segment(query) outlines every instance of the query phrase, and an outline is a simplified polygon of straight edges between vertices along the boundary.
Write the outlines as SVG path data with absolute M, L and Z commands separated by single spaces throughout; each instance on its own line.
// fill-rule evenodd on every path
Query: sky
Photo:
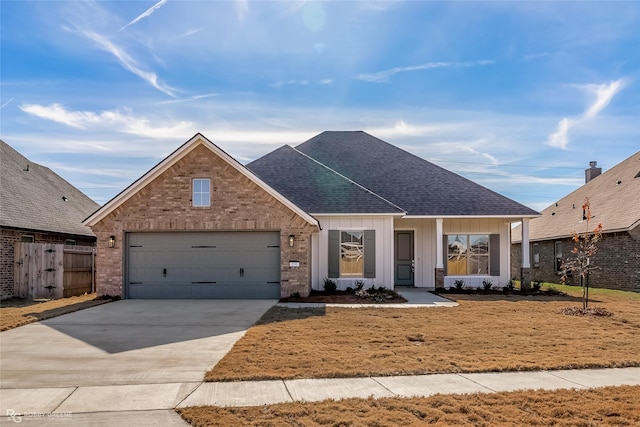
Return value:
M 328 2 L 250 1 L 0 1 L 0 138 L 29 159 L 49 167 L 100 204 L 104 204 L 199 131 L 244 165 L 284 144 L 295 146 L 325 130 L 362 130 L 539 211 L 584 184 L 584 171 L 594 159 L 605 171 L 640 150 L 640 1 L 496 1 L 332 1 Z

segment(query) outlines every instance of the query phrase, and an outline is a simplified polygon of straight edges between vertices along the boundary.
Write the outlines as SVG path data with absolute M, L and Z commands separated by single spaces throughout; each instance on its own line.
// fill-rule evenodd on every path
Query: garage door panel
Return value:
M 278 232 L 176 232 L 174 233 L 129 233 L 128 238 L 127 269 L 127 294 L 129 298 L 280 298 L 280 253 Z

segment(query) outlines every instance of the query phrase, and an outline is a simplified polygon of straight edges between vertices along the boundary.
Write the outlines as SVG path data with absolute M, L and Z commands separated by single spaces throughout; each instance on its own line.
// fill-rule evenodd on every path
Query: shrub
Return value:
M 455 289 L 458 290 L 463 290 L 465 286 L 465 283 L 463 279 L 456 279 L 454 282 Z
M 363 289 L 365 284 L 364 280 L 361 280 L 359 279 L 354 281 L 354 286 L 356 291 Z
M 515 287 L 512 279 L 510 279 L 506 286 L 502 289 L 504 290 L 513 291 Z
M 492 288 L 493 284 L 491 280 L 485 279 L 484 279 L 482 283 L 482 286 L 484 290 L 489 290 Z
M 337 289 L 337 285 L 335 281 L 331 279 L 325 277 L 324 281 L 323 286 L 325 293 L 330 294 L 334 294 Z
M 532 282 L 532 289 L 536 292 L 540 291 L 542 283 L 540 280 L 536 280 Z

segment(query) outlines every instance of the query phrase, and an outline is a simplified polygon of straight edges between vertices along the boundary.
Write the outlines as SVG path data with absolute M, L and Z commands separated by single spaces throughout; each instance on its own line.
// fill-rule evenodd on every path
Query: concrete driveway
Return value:
M 118 385 L 129 384 L 133 385 L 201 382 L 205 372 L 215 365 L 259 318 L 278 301 L 272 300 L 123 300 L 84 310 L 0 333 L 0 389 L 30 389 L 52 387 L 72 387 Z

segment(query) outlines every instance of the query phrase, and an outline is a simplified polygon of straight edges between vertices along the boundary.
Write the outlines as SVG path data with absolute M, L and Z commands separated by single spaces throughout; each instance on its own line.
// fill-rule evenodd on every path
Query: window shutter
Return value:
M 443 235 L 443 259 L 444 273 L 445 277 L 447 275 L 448 261 L 448 237 L 447 235 Z
M 500 234 L 491 234 L 489 243 L 490 251 L 490 261 L 489 272 L 491 276 L 500 276 Z
M 328 278 L 338 278 L 340 274 L 340 230 L 328 230 L 329 237 L 328 242 Z
M 375 260 L 376 256 L 375 251 L 375 230 L 364 230 L 364 237 L 363 241 L 364 251 L 364 278 L 376 278 L 376 269 Z

